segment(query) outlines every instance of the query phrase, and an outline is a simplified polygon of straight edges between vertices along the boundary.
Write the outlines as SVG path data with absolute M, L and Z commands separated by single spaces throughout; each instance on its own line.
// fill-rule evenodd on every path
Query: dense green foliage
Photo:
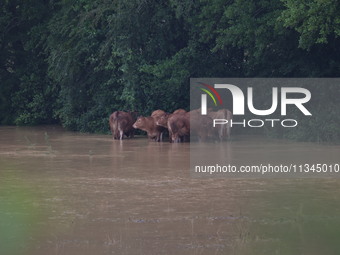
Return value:
M 189 108 L 189 77 L 338 77 L 340 72 L 340 3 L 336 0 L 233 0 L 229 1 L 221 0 L 115 0 L 61 0 L 57 1 L 37 0 L 2 0 L 0 4 L 0 124 L 30 125 L 46 123 L 60 123 L 68 129 L 90 132 L 108 132 L 108 116 L 115 110 L 137 110 L 141 114 L 149 114 L 155 109 L 173 110 L 177 108 Z M 297 139 L 319 141 L 331 141 L 339 138 L 339 108 L 338 103 L 339 87 L 334 86 L 323 96 L 323 100 L 330 100 L 327 95 L 333 95 L 332 107 L 326 110 L 318 109 L 319 119 L 331 119 L 332 123 L 328 129 L 317 123 L 310 123 L 309 129 L 279 136 Z M 311 129 L 324 134 L 318 137 L 308 133 Z

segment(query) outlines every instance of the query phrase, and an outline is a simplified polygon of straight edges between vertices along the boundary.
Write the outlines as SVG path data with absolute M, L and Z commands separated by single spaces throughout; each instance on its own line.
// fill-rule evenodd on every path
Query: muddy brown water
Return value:
M 150 143 L 145 137 L 121 141 L 113 141 L 110 135 L 91 135 L 68 132 L 59 127 L 0 127 L 0 254 L 76 254 L 250 254 L 309 254 L 340 254 L 340 181 L 336 179 L 195 179 L 190 176 L 189 165 L 189 144 Z M 258 142 L 258 137 L 240 137 L 235 138 L 228 147 L 232 151 L 246 140 L 251 150 Z M 319 150 L 326 154 L 337 152 L 340 147 L 324 146 Z M 302 150 L 312 144 L 295 143 Z M 270 141 L 269 151 L 280 141 Z M 248 157 L 253 154 L 244 147 L 242 151 Z

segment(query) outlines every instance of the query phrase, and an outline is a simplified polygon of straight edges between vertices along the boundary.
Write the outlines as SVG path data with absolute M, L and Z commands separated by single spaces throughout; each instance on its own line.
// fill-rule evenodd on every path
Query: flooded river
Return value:
M 211 254 L 278 255 L 282 254 L 299 255 L 340 254 L 340 181 L 334 178 L 302 179 L 218 179 L 191 178 L 189 168 L 189 143 L 175 144 L 149 142 L 145 137 L 115 142 L 110 135 L 91 135 L 68 132 L 58 127 L 0 127 L 0 254 L 36 255 L 59 254 L 81 255 L 94 254 L 144 254 L 148 255 L 169 254 Z M 254 151 L 259 141 L 258 137 L 240 137 L 235 138 L 228 146 L 231 158 L 258 157 Z M 297 143 L 291 143 L 291 147 L 305 148 L 316 145 L 319 152 L 334 155 L 340 147 Z M 281 141 L 267 141 L 268 147 L 262 147 L 260 153 L 266 155 Z

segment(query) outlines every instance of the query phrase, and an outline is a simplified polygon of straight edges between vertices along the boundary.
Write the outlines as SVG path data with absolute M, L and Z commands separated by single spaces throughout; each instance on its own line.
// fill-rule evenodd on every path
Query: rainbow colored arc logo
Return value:
M 203 91 L 209 95 L 213 101 L 215 105 L 216 106 L 217 106 L 217 102 L 218 101 L 220 105 L 224 105 L 223 104 L 221 97 L 217 91 L 210 85 L 200 82 L 197 82 L 200 84 L 206 87 L 206 88 L 199 88 Z M 209 89 L 206 89 L 207 87 Z M 215 99 L 217 98 L 217 100 Z

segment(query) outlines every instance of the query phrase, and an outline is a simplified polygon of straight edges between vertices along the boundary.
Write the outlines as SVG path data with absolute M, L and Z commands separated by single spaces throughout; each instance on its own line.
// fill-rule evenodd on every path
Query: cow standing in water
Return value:
M 189 113 L 178 113 L 170 115 L 167 121 L 167 124 L 169 132 L 169 141 L 173 143 L 177 143 L 187 141 L 190 135 L 190 120 Z
M 195 137 L 197 138 L 199 142 L 205 142 L 209 139 L 208 138 L 213 136 L 213 119 L 210 117 L 205 115 L 201 115 L 199 111 L 197 110 L 193 110 L 189 112 L 190 116 L 189 115 L 190 121 L 190 133 L 191 137 Z
M 190 123 L 189 123 L 186 115 L 186 111 L 182 109 L 177 109 L 179 110 L 175 110 L 172 114 L 166 114 L 157 119 L 156 124 L 157 125 L 168 129 L 169 133 L 169 142 L 179 142 L 188 141 L 189 136 L 190 132 Z
M 162 139 L 162 133 L 164 132 L 165 128 L 160 126 L 157 126 L 154 117 L 151 116 L 147 117 L 139 116 L 136 121 L 133 125 L 134 128 L 139 129 L 140 129 L 147 132 L 148 138 L 151 140 L 155 140 L 156 142 L 160 142 Z
M 208 137 L 211 137 L 213 134 L 212 124 L 213 124 L 212 118 L 208 116 L 202 116 L 198 110 L 194 110 L 189 113 L 182 109 L 178 109 L 172 114 L 163 116 L 157 121 L 157 125 L 167 127 L 169 131 L 169 141 L 173 143 L 177 143 L 189 141 L 189 137 L 192 136 L 197 137 L 198 141 L 203 142 L 207 141 Z
M 117 111 L 113 113 L 112 113 L 109 118 L 109 123 L 112 134 L 114 139 L 117 139 L 122 140 L 124 136 L 131 138 L 134 136 L 134 132 L 135 130 L 133 127 L 133 123 L 135 122 L 137 113 L 135 112 L 131 112 Z
M 208 109 L 208 113 L 207 114 L 210 118 L 215 119 L 223 119 L 228 121 L 228 123 L 226 124 L 220 125 L 216 125 L 216 127 L 214 127 L 214 135 L 218 137 L 219 141 L 223 141 L 225 139 L 230 139 L 231 133 L 231 126 L 232 112 L 227 109 L 221 109 L 215 112 L 210 109 Z
M 170 114 L 162 110 L 156 110 L 152 112 L 151 116 L 154 120 L 154 122 L 158 130 L 161 132 L 160 135 L 159 141 L 163 141 L 163 136 L 166 131 L 167 131 L 167 127 L 163 127 L 162 129 L 162 127 L 157 125 L 157 121 L 164 116 L 166 116 Z

